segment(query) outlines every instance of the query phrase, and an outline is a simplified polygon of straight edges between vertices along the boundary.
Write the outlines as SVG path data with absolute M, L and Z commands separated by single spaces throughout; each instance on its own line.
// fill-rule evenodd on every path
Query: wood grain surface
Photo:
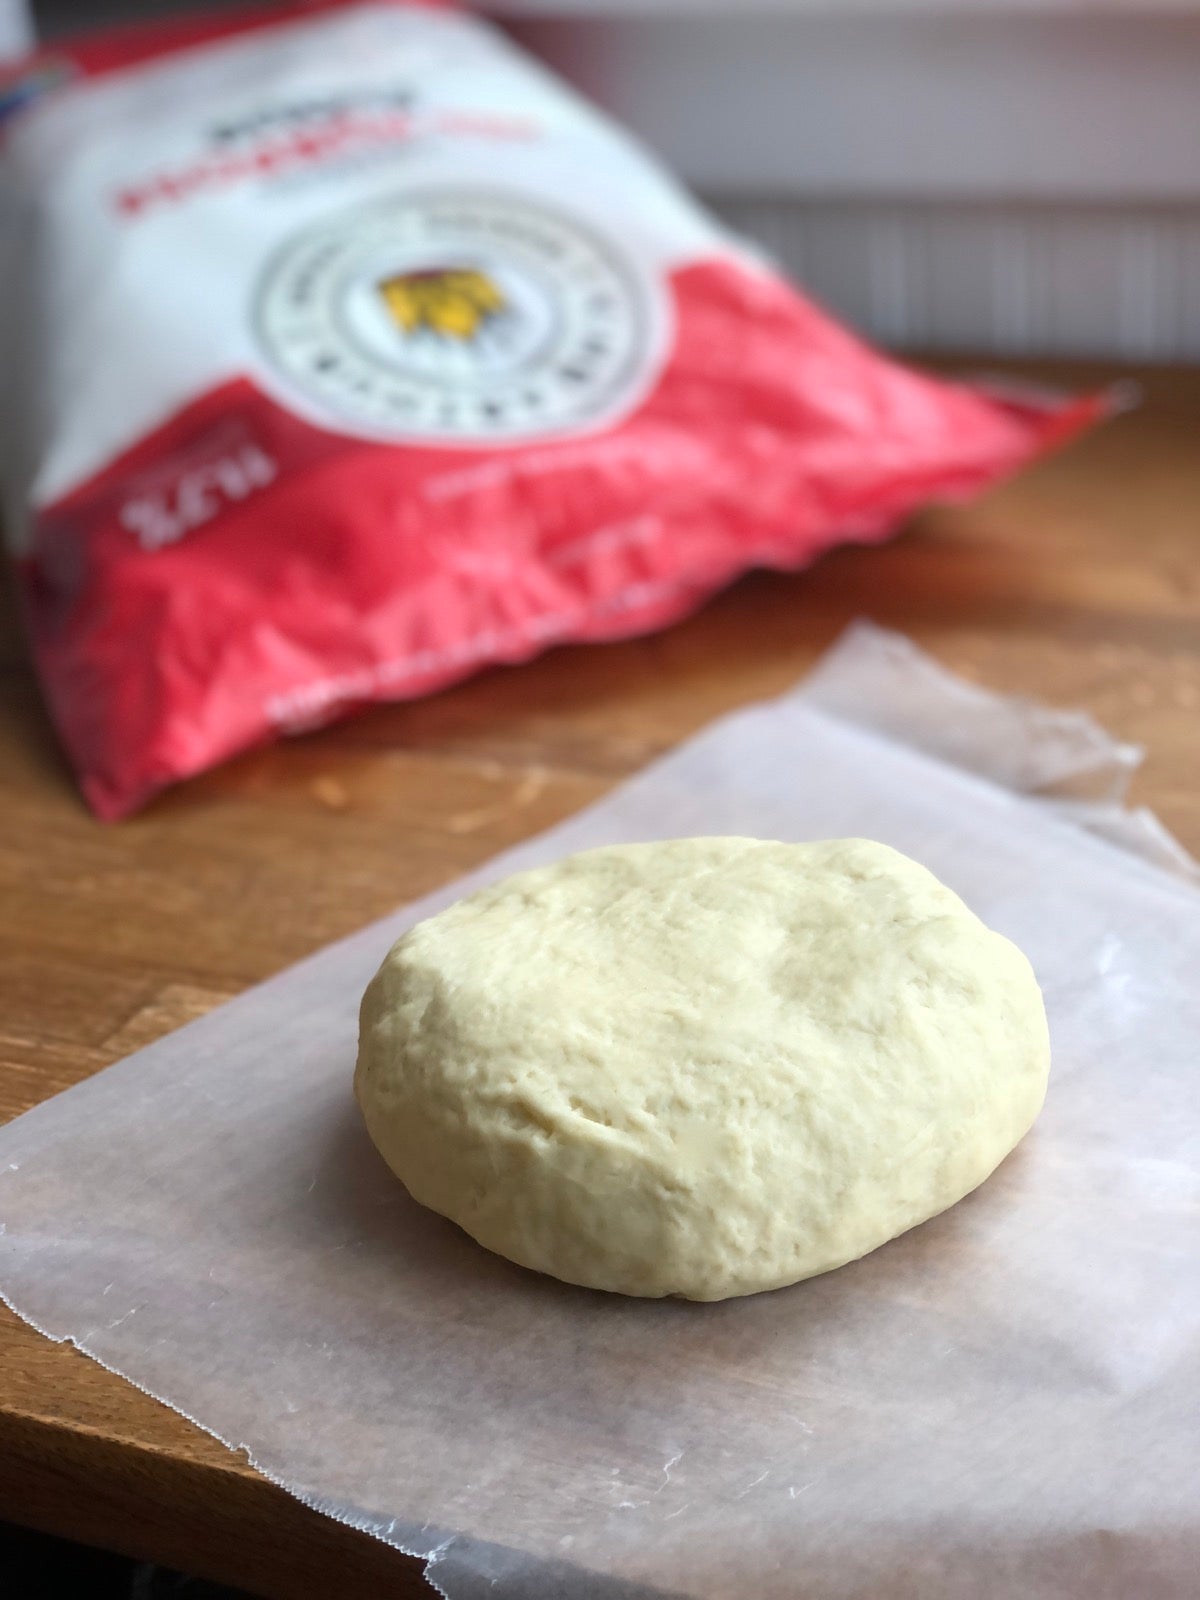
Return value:
M 1195 852 L 1200 845 L 1200 372 L 1144 372 L 1142 405 L 970 507 L 928 511 L 887 548 L 837 551 L 797 577 L 752 575 L 676 629 L 642 641 L 556 650 L 526 667 L 496 670 L 420 704 L 383 708 L 297 741 L 251 754 L 164 797 L 137 819 L 111 828 L 95 823 L 80 804 L 42 707 L 9 607 L 0 655 L 0 1120 L 13 1116 L 329 941 L 571 813 L 723 711 L 792 684 L 849 620 L 862 614 L 907 632 L 954 670 L 992 686 L 1091 710 L 1105 725 L 1149 751 L 1134 791 Z M 0 1308 L 0 1516 L 291 1600 L 425 1593 L 415 1563 L 297 1504 L 214 1440 L 67 1347 L 51 1344 Z M 1099 375 L 1057 366 L 1038 375 L 1086 385 Z

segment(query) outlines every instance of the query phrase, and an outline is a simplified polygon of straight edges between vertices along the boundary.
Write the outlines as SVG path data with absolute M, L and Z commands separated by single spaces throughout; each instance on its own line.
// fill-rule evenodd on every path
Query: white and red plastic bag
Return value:
M 274 733 L 309 727 L 366 701 L 421 695 L 491 662 L 520 660 L 561 639 L 597 640 L 665 625 L 748 566 L 799 567 L 839 540 L 879 540 L 921 501 L 970 494 L 1088 423 L 1101 405 L 1010 401 L 922 376 L 865 348 L 698 208 L 634 142 L 483 23 L 438 4 L 319 3 L 112 32 L 30 57 L 0 79 L 0 235 L 7 251 L 2 452 L 7 522 L 34 651 L 58 728 L 96 813 L 117 818 L 166 786 Z

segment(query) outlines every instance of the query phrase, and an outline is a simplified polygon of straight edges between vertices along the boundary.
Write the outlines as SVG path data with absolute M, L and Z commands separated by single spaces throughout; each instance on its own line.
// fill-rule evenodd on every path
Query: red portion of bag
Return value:
M 116 819 L 167 785 L 280 731 L 312 726 L 368 701 L 415 696 L 448 684 L 490 662 L 517 662 L 562 639 L 595 640 L 661 627 L 748 567 L 799 568 L 838 540 L 878 541 L 920 502 L 969 495 L 1097 418 L 1104 402 L 1090 399 L 1056 409 L 1003 401 L 919 375 L 869 350 L 778 280 L 729 260 L 694 265 L 671 279 L 676 325 L 673 353 L 650 397 L 620 425 L 584 437 L 499 449 L 398 448 L 323 431 L 286 412 L 246 380 L 202 397 L 89 483 L 40 516 L 22 580 L 35 651 L 59 727 L 95 812 Z

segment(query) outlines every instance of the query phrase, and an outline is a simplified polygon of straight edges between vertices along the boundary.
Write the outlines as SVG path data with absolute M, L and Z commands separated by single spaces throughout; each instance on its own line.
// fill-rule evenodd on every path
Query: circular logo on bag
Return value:
M 668 318 L 658 279 L 578 222 L 518 198 L 438 192 L 406 195 L 341 215 L 292 238 L 270 263 L 259 288 L 256 325 L 274 367 L 296 394 L 317 405 L 331 423 L 373 436 L 474 444 L 591 428 L 613 420 L 640 401 L 658 372 Z

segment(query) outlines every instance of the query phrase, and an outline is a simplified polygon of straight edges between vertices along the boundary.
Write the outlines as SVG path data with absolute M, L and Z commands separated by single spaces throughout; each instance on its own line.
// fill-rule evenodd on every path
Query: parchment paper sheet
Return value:
M 451 888 L 367 929 L 0 1130 L 0 1287 L 14 1308 L 57 1340 L 66 1338 L 236 1446 L 301 1498 L 431 1559 L 429 1577 L 448 1596 L 599 1596 L 648 1592 L 758 1600 L 979 1600 L 988 1597 L 1154 1600 L 1197 1595 L 1200 1575 L 1200 894 L 1182 880 L 1009 789 L 1064 791 L 1113 811 L 1135 755 L 1083 720 L 998 700 L 951 680 L 899 639 L 860 627 L 800 692 L 721 721 L 607 799 Z M 979 1191 L 945 1214 L 852 1266 L 785 1291 L 714 1305 L 639 1302 L 570 1288 L 505 1264 L 409 1201 L 365 1140 L 350 1094 L 358 994 L 397 932 L 482 880 L 602 842 L 727 831 L 790 839 L 859 834 L 880 838 L 921 859 L 1031 955 L 1046 992 L 1056 1056 L 1046 1110 L 1026 1142 Z M 1115 831 L 1153 856 L 1162 840 L 1133 822 Z M 936 759 L 863 726 L 871 720 L 960 763 Z

